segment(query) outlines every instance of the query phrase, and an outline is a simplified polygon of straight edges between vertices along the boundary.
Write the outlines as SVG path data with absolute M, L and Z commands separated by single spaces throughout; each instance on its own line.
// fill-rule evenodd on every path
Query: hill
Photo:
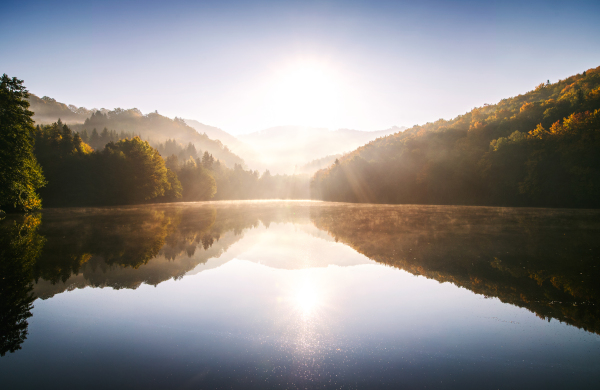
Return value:
M 317 159 L 313 160 L 310 162 L 299 167 L 298 166 L 297 172 L 300 173 L 308 174 L 312 175 L 318 171 L 322 169 L 326 168 L 333 164 L 335 160 L 340 158 L 344 155 L 340 154 L 336 154 L 334 155 L 330 155 Z
M 372 141 L 341 158 L 338 163 L 316 173 L 312 182 L 313 197 L 334 201 L 358 202 L 497 205 L 561 207 L 600 207 L 600 66 L 554 83 L 542 83 L 528 93 L 503 100 L 496 104 L 478 107 L 451 120 L 440 120 Z
M 112 110 L 103 109 L 98 110 L 64 104 L 46 96 L 41 99 L 35 95 L 31 95 L 29 100 L 31 105 L 30 110 L 34 112 L 33 120 L 38 124 L 49 124 L 55 122 L 60 118 L 62 122 L 70 125 L 71 129 L 80 133 L 85 130 L 90 135 L 95 128 L 99 133 L 105 128 L 113 132 L 138 135 L 155 145 L 168 140 L 174 140 L 185 145 L 191 142 L 200 152 L 207 151 L 228 166 L 233 167 L 237 164 L 244 166 L 245 164 L 242 158 L 235 154 L 219 140 L 212 139 L 206 134 L 202 134 L 186 124 L 181 118 L 170 119 L 155 112 L 144 115 L 136 108 L 126 110 L 119 108 Z M 207 128 L 211 127 L 203 125 Z
M 184 144 L 191 143 L 201 152 L 208 151 L 217 159 L 223 162 L 229 167 L 233 167 L 237 164 L 244 166 L 244 160 L 233 153 L 221 141 L 211 139 L 205 134 L 201 134 L 186 124 L 184 120 L 179 118 L 171 119 L 155 112 L 144 115 L 137 109 L 122 110 L 118 108 L 106 113 L 96 112 L 82 124 L 72 126 L 74 130 L 91 132 L 94 128 L 99 129 L 107 128 L 118 132 L 133 133 L 139 135 L 154 144 L 172 139 Z
M 316 128 L 296 126 L 281 126 L 238 136 L 238 138 L 252 148 L 253 155 L 245 151 L 243 155 L 249 166 L 260 170 L 268 169 L 275 173 L 291 173 L 298 172 L 298 169 L 314 160 L 323 158 L 327 156 L 346 153 L 377 138 L 402 131 L 406 128 L 393 127 L 389 129 L 380 131 L 364 131 L 341 129 L 333 131 L 323 128 Z
M 73 105 L 68 105 L 58 102 L 54 99 L 47 96 L 41 98 L 31 93 L 29 97 L 30 107 L 30 111 L 34 112 L 33 120 L 38 124 L 50 124 L 54 122 L 59 118 L 65 123 L 73 124 L 82 123 L 94 113 L 96 109 L 89 110 L 83 107 L 77 107 Z
M 229 147 L 233 151 L 235 151 L 246 146 L 238 139 L 234 136 L 219 128 L 201 123 L 199 121 L 191 119 L 184 119 L 185 123 L 189 126 L 195 129 L 199 134 L 206 134 L 210 138 L 214 140 L 218 140 Z

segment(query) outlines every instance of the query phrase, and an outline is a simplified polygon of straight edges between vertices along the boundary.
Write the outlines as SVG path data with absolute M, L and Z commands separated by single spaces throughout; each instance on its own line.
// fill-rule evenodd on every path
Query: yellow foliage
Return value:
M 548 133 L 548 131 L 543 127 L 541 123 L 537 125 L 537 127 L 533 130 L 532 130 L 528 133 L 530 137 L 539 138 L 539 139 L 543 138 L 544 135 Z
M 521 113 L 525 111 L 533 108 L 534 107 L 534 103 L 528 103 L 526 102 L 521 106 L 520 111 Z

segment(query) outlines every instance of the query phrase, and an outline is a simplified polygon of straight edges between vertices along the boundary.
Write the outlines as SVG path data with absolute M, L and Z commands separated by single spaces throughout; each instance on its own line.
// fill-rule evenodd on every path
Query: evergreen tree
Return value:
M 205 169 L 210 170 L 212 170 L 214 161 L 214 157 L 206 151 L 205 151 L 202 158 L 202 165 Z
M 89 139 L 89 143 L 92 148 L 97 149 L 99 148 L 100 141 L 98 132 L 97 132 L 96 128 L 94 128 Z
M 23 85 L 23 81 L 14 77 L 10 79 L 5 73 L 0 80 L 0 209 L 10 209 L 20 211 L 29 211 L 41 208 L 41 200 L 37 193 L 38 189 L 43 186 L 45 182 L 42 171 L 33 154 L 33 143 L 32 136 L 35 130 L 32 118 L 33 112 L 29 111 L 28 92 Z
M 107 143 L 111 142 L 110 135 L 107 128 L 105 127 L 101 133 L 100 136 L 100 145 L 99 147 L 100 149 L 104 147 L 104 145 L 109 144 Z
M 86 143 L 88 143 L 89 139 L 89 134 L 88 136 L 87 130 L 84 129 L 81 133 L 80 136 L 81 140 Z

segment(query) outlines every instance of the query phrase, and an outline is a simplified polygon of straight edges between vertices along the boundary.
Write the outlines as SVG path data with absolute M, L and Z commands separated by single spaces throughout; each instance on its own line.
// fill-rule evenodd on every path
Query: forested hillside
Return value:
M 137 109 L 116 109 L 106 113 L 96 112 L 81 125 L 72 125 L 73 130 L 80 132 L 86 131 L 90 133 L 95 129 L 99 130 L 105 128 L 119 132 L 134 133 L 149 141 L 153 144 L 171 139 L 175 139 L 185 143 L 193 143 L 197 149 L 207 151 L 227 165 L 232 167 L 236 164 L 244 165 L 244 161 L 238 156 L 233 153 L 219 141 L 210 139 L 207 135 L 199 133 L 188 125 L 180 118 L 171 119 L 156 113 L 144 115 Z
M 28 99 L 30 104 L 30 110 L 34 112 L 33 119 L 39 125 L 54 123 L 59 119 L 81 135 L 85 142 L 89 143 L 95 150 L 101 150 L 109 142 L 129 138 L 134 134 L 149 141 L 153 146 L 171 139 L 175 139 L 184 144 L 192 143 L 198 150 L 207 151 L 231 168 L 236 164 L 245 165 L 243 159 L 229 150 L 222 142 L 216 139 L 211 139 L 206 133 L 200 133 L 188 125 L 180 118 L 171 119 L 161 115 L 156 112 L 145 115 L 135 108 L 126 110 L 119 108 L 113 110 L 101 109 L 88 109 L 58 102 L 54 99 L 46 96 L 42 98 L 30 94 Z M 108 131 L 110 135 L 101 136 L 104 130 Z M 94 129 L 97 134 L 93 137 Z
M 58 102 L 54 99 L 47 96 L 40 98 L 33 94 L 29 94 L 28 100 L 30 104 L 29 110 L 35 113 L 34 114 L 32 119 L 38 124 L 50 124 L 54 122 L 60 117 L 63 122 L 73 124 L 82 123 L 94 113 L 99 110 L 95 109 L 89 110 L 83 107 L 78 107 Z M 107 111 L 103 109 L 102 111 Z
M 184 148 L 171 139 L 155 148 L 138 137 L 109 140 L 105 147 L 95 150 L 81 138 L 80 134 L 71 130 L 68 126 L 59 121 L 49 125 L 38 125 L 33 132 L 34 154 L 42 169 L 45 179 L 45 186 L 38 190 L 46 207 L 117 205 L 180 201 L 233 200 L 242 199 L 307 199 L 309 195 L 309 175 L 272 175 L 267 171 L 261 176 L 257 171 L 245 170 L 237 163 L 230 169 L 206 151 L 200 156 L 192 144 Z
M 316 173 L 311 184 L 313 197 L 333 201 L 387 203 L 463 204 L 564 207 L 600 207 L 600 66 L 552 84 L 542 83 L 528 93 L 503 100 L 496 104 L 476 108 L 451 120 L 441 120 L 375 140 L 345 156 L 328 168 Z

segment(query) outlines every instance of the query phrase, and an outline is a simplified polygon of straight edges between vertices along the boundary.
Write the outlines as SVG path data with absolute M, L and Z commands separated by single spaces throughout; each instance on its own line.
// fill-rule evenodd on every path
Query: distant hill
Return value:
M 122 131 L 137 134 L 153 143 L 163 142 L 169 139 L 173 139 L 184 144 L 191 142 L 201 152 L 207 151 L 231 168 L 236 164 L 244 166 L 244 161 L 220 141 L 211 139 L 205 134 L 201 134 L 186 124 L 183 119 L 178 118 L 172 119 L 161 115 L 156 112 L 144 115 L 137 109 L 122 110 L 117 108 L 105 114 L 98 112 L 94 114 L 82 124 L 71 126 L 75 131 L 86 130 L 89 134 L 94 128 L 99 130 L 106 127 L 110 130 Z
M 80 132 L 86 129 L 89 135 L 95 127 L 99 133 L 105 128 L 119 132 L 132 133 L 138 135 L 154 144 L 173 139 L 184 144 L 191 142 L 199 152 L 207 151 L 231 168 L 236 164 L 245 166 L 243 159 L 234 153 L 219 140 L 212 139 L 207 134 L 201 133 L 186 124 L 184 120 L 179 118 L 171 119 L 161 115 L 156 112 L 145 115 L 135 108 L 126 110 L 119 108 L 112 110 L 103 109 L 99 110 L 94 109 L 90 110 L 72 105 L 66 105 L 46 96 L 41 99 L 32 93 L 29 100 L 31 105 L 30 110 L 34 112 L 34 121 L 38 124 L 47 124 L 55 122 L 60 118 L 63 123 L 69 124 L 72 130 Z M 203 125 L 208 129 L 219 129 Z
M 451 120 L 439 120 L 373 141 L 340 158 L 340 163 L 318 172 L 313 179 L 313 197 L 332 201 L 383 203 L 406 203 L 565 207 L 600 207 L 600 67 L 552 83 L 541 83 L 530 92 L 476 108 Z
M 217 127 L 206 125 L 194 119 L 167 118 L 156 112 L 144 115 L 137 109 L 96 110 L 64 104 L 46 96 L 41 98 L 31 94 L 30 102 L 36 123 L 41 124 L 54 123 L 59 118 L 77 132 L 86 129 L 89 135 L 95 127 L 99 133 L 105 128 L 121 132 L 137 134 L 155 144 L 172 138 L 183 144 L 191 142 L 202 152 L 207 151 L 230 167 L 237 164 L 262 172 L 268 170 L 273 174 L 313 173 L 317 170 L 328 166 L 335 160 L 328 157 L 342 155 L 378 138 L 403 131 L 406 127 L 395 127 L 379 131 L 362 131 L 346 129 L 333 130 L 296 126 L 286 126 L 276 127 L 236 137 Z
M 244 155 L 245 159 L 250 167 L 261 170 L 268 169 L 273 173 L 291 173 L 298 172 L 299 167 L 303 166 L 316 159 L 331 155 L 342 154 L 350 151 L 368 142 L 387 135 L 403 131 L 405 127 L 393 127 L 389 129 L 380 131 L 364 131 L 341 129 L 332 131 L 324 128 L 316 128 L 296 126 L 281 126 L 238 136 L 239 139 L 251 147 L 254 152 L 254 156 Z
M 210 138 L 214 140 L 219 140 L 225 145 L 227 145 L 230 149 L 235 151 L 241 147 L 247 147 L 241 141 L 234 136 L 221 129 L 216 127 L 203 124 L 196 120 L 190 119 L 184 119 L 185 123 L 189 126 L 193 128 L 201 134 L 206 134 Z
M 312 175 L 319 170 L 326 168 L 332 165 L 335 161 L 343 156 L 342 154 L 336 154 L 334 155 L 329 155 L 319 159 L 316 159 L 312 161 L 297 168 L 297 173 L 303 173 Z
M 93 114 L 92 113 L 97 111 L 96 109 L 90 110 L 83 107 L 77 107 L 73 105 L 68 105 L 58 102 L 54 99 L 47 96 L 41 98 L 31 93 L 29 98 L 30 106 L 29 110 L 34 112 L 33 120 L 38 124 L 50 124 L 56 122 L 59 117 L 64 123 L 73 124 L 82 123 Z

